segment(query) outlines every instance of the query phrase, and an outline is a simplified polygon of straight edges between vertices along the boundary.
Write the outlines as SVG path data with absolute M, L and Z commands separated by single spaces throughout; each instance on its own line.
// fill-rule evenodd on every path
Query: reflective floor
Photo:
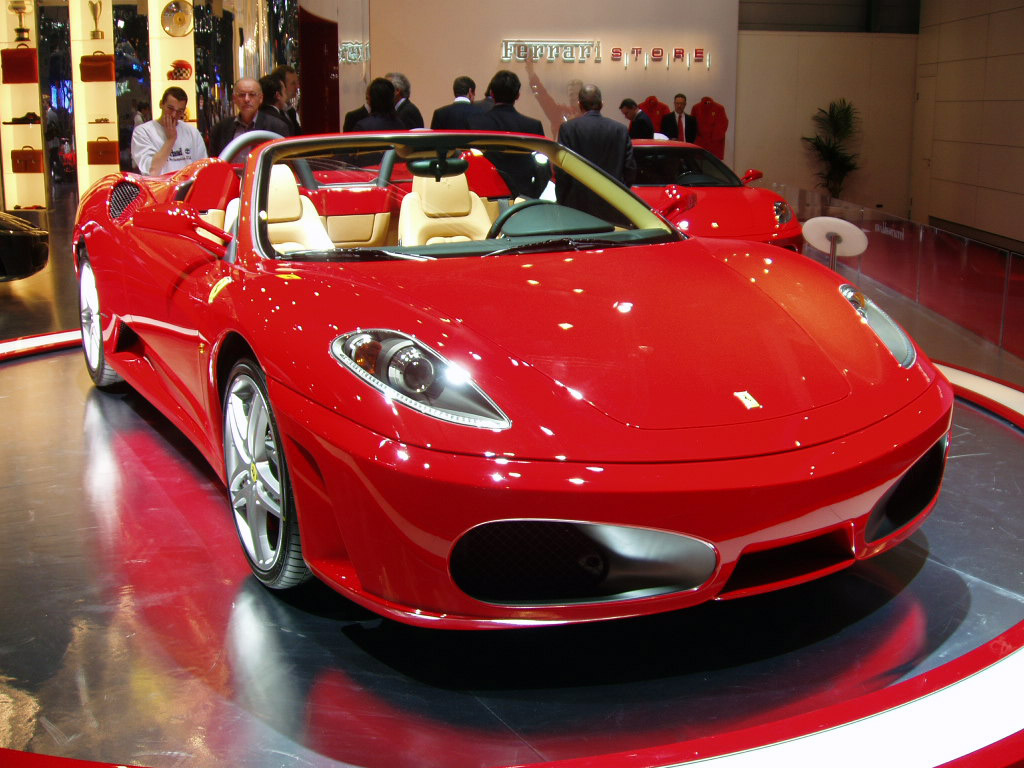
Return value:
M 268 593 L 247 574 L 221 487 L 199 455 L 158 413 L 134 394 L 108 395 L 93 390 L 77 349 L 0 364 L 0 393 L 6 428 L 0 474 L 0 696 L 12 747 L 45 754 L 153 766 L 415 766 L 473 767 L 532 763 L 647 748 L 731 731 L 810 711 L 920 675 L 985 643 L 1024 619 L 1021 543 L 1024 539 L 1024 433 L 962 401 L 956 407 L 953 451 L 941 500 L 923 529 L 893 553 L 818 582 L 774 594 L 643 619 L 569 628 L 469 633 L 418 630 L 375 617 L 315 583 L 289 597 Z

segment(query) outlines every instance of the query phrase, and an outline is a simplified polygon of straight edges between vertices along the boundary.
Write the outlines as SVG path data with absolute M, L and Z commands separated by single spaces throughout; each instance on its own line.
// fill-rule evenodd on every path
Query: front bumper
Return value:
M 754 594 L 814 579 L 885 551 L 910 535 L 926 517 L 937 496 L 951 419 L 952 390 L 941 377 L 914 402 L 870 428 L 837 441 L 785 453 L 745 459 L 687 463 L 609 464 L 513 460 L 495 456 L 463 456 L 407 445 L 380 436 L 272 381 L 270 394 L 283 436 L 307 561 L 314 573 L 336 590 L 379 613 L 411 624 L 450 628 L 488 628 L 592 621 L 674 610 L 713 599 Z M 573 570 L 565 585 L 553 584 L 547 574 L 562 573 Z M 675 568 L 676 559 L 695 557 L 694 562 Z M 588 592 L 587 574 L 596 586 Z

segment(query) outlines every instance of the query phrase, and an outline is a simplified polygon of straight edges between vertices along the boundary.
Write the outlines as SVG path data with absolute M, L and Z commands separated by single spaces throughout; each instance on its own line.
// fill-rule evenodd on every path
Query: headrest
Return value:
M 273 223 L 296 221 L 301 218 L 302 208 L 299 191 L 294 175 L 288 165 L 272 165 L 268 201 L 268 222 Z
M 424 214 L 432 218 L 462 216 L 468 215 L 472 209 L 472 200 L 465 174 L 443 177 L 437 182 L 433 178 L 417 176 L 413 178 L 413 192 L 417 194 Z

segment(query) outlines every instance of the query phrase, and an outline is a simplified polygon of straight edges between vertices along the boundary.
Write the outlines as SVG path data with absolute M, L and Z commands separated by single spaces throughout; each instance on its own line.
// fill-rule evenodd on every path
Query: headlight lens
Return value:
M 901 367 L 908 369 L 915 364 L 917 354 L 915 346 L 907 334 L 880 308 L 857 288 L 850 284 L 843 284 L 839 289 L 841 293 L 859 314 L 863 322 L 869 326 L 893 355 Z
M 364 381 L 391 399 L 429 416 L 457 424 L 485 429 L 502 430 L 511 427 L 511 422 L 490 398 L 473 382 L 465 369 L 453 364 L 415 338 L 393 330 L 372 329 L 351 332 L 338 337 L 331 344 L 331 354 L 344 366 Z
M 776 201 L 773 203 L 774 207 L 774 214 L 778 224 L 785 224 L 792 220 L 793 216 L 793 211 L 790 205 L 784 201 Z

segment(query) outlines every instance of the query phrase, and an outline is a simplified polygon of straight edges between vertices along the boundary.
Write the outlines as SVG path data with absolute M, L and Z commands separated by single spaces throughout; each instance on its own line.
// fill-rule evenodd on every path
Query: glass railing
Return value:
M 816 216 L 831 216 L 851 222 L 864 231 L 869 244 L 863 255 L 837 259 L 846 268 L 880 283 L 1018 357 L 1024 357 L 1024 254 L 994 247 L 936 228 L 836 199 L 830 199 L 820 192 L 773 184 L 772 189 L 789 201 L 801 222 Z M 827 263 L 829 256 L 805 244 L 804 254 Z

